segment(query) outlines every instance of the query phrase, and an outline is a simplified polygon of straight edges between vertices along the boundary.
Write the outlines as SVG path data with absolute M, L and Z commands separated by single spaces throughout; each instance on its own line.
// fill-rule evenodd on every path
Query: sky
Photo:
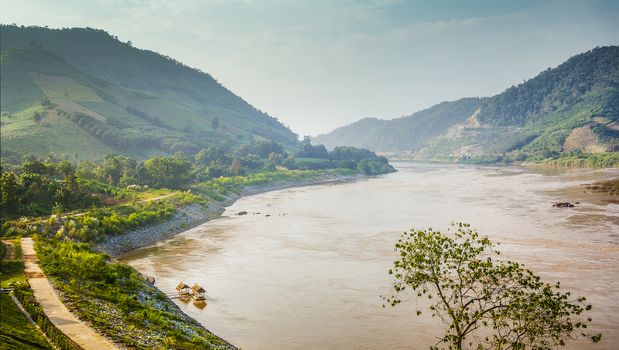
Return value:
M 51 1 L 3 0 L 0 6 L 0 22 L 53 27 L 89 27 L 103 29 L 136 47 L 156 51 L 211 74 L 226 87 L 256 107 L 277 118 L 300 135 L 317 135 L 365 117 L 388 119 L 408 115 L 443 101 L 475 96 L 491 96 L 534 76 L 542 70 L 556 66 L 571 56 L 599 46 L 619 44 L 619 0 L 521 0 L 511 1 L 489 0 L 448 1 L 350 0 L 230 0 L 173 0 L 169 1 L 113 0 L 71 0 Z

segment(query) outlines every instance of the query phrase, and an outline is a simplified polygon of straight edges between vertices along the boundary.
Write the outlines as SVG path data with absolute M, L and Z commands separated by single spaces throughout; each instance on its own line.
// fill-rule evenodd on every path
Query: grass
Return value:
M 0 262 L 0 287 L 5 288 L 9 288 L 13 286 L 26 286 L 26 279 L 24 273 L 24 264 L 21 258 L 21 245 L 19 239 L 14 239 L 13 242 L 15 253 L 15 260 L 6 260 L 2 259 Z M 3 250 L 7 249 L 2 242 Z
M 42 91 L 50 99 L 66 99 L 76 101 L 101 101 L 100 98 L 93 89 L 80 84 L 72 78 L 67 77 L 35 73 L 31 73 L 31 76 Z
M 0 325 L 0 350 L 19 349 L 52 349 L 40 334 L 29 322 L 24 315 L 17 307 L 11 299 L 8 294 L 0 293 Z M 19 239 L 13 240 L 15 260 L 4 260 L 0 261 L 0 284 L 2 288 L 8 288 L 16 285 L 26 286 L 26 279 L 24 273 L 24 265 L 22 260 L 21 247 Z M 2 245 L 2 257 L 8 248 L 3 242 Z
M 540 160 L 535 163 L 537 163 L 545 166 L 556 167 L 579 168 L 619 168 L 619 152 L 614 152 L 612 153 L 587 153 L 563 154 L 557 158 L 551 159 Z
M 280 170 L 260 172 L 242 176 L 222 177 L 199 183 L 192 186 L 192 190 L 197 193 L 207 195 L 212 198 L 219 201 L 224 200 L 226 195 L 233 193 L 240 194 L 244 187 L 264 187 L 272 185 L 327 179 L 336 176 L 349 176 L 357 174 L 356 171 L 348 169 L 307 170 L 294 170 L 280 169 Z
M 59 115 L 54 109 L 45 110 L 41 105 L 37 104 L 10 117 L 2 116 L 2 153 L 9 151 L 17 152 L 21 154 L 46 155 L 52 152 L 59 154 L 65 153 L 73 158 L 77 153 L 78 159 L 102 158 L 107 154 L 114 153 L 114 148 L 94 138 L 79 126 L 67 118 Z M 35 112 L 44 115 L 39 123 L 34 120 Z
M 105 33 L 89 30 L 66 30 L 52 31 L 41 28 L 25 28 L 4 26 L 2 30 L 3 44 L 1 73 L 2 112 L 17 114 L 38 105 L 43 98 L 58 105 L 59 110 L 69 113 L 79 112 L 93 117 L 98 123 L 81 123 L 82 127 L 72 122 L 65 116 L 38 123 L 33 120 L 31 111 L 20 123 L 14 123 L 13 118 L 2 118 L 2 156 L 31 154 L 45 156 L 52 152 L 58 155 L 68 154 L 73 159 L 77 150 L 77 159 L 102 159 L 106 154 L 115 153 L 141 158 L 159 154 L 172 154 L 179 150 L 190 154 L 214 144 L 246 143 L 251 139 L 272 138 L 288 146 L 297 147 L 296 136 L 277 121 L 257 110 L 223 87 L 208 75 L 191 69 L 151 52 L 139 51 L 118 41 Z M 138 109 L 151 117 L 145 118 L 127 111 L 128 107 Z M 220 127 L 215 131 L 210 124 L 216 117 L 221 122 Z M 31 41 L 36 41 L 40 46 L 27 45 Z
M 201 326 L 198 322 L 187 316 L 163 293 L 149 284 L 131 267 L 111 260 L 109 256 L 91 251 L 87 245 L 38 238 L 36 247 L 38 257 L 44 270 L 52 282 L 60 290 L 64 302 L 74 309 L 79 318 L 84 320 L 99 332 L 106 335 L 129 348 L 155 348 L 164 343 L 178 349 L 211 348 L 215 349 L 230 348 L 228 344 Z
M 43 349 L 52 349 L 52 348 L 29 321 L 28 321 L 24 315 L 17 307 L 8 295 L 4 293 L 0 293 L 0 313 L 2 321 L 0 324 L 0 349 L 4 350 Z

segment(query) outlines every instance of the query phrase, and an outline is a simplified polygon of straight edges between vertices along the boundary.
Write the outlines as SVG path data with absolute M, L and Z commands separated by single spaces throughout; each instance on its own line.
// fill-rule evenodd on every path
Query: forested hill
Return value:
M 482 157 L 490 158 L 537 159 L 555 157 L 571 152 L 606 153 L 619 150 L 619 46 L 598 47 L 573 57 L 554 69 L 549 69 L 517 86 L 513 86 L 493 97 L 477 99 L 463 99 L 452 102 L 445 102 L 407 117 L 391 120 L 364 120 L 335 130 L 329 134 L 316 137 L 313 141 L 333 147 L 344 143 L 355 146 L 361 146 L 380 152 L 409 152 L 421 159 L 438 158 L 456 159 Z
M 322 135 L 312 139 L 316 143 L 321 143 L 330 148 L 345 145 L 352 145 L 380 151 L 402 151 L 419 149 L 449 128 L 468 119 L 482 103 L 484 99 L 476 98 L 465 98 L 457 101 L 440 103 L 430 108 L 417 112 L 412 115 L 391 120 L 383 120 L 372 118 L 365 118 L 346 126 L 337 129 L 326 135 Z
M 210 75 L 151 51 L 134 48 L 130 42 L 124 43 L 104 31 L 87 28 L 59 29 L 2 25 L 0 29 L 1 68 L 2 152 L 4 157 L 20 154 L 46 155 L 50 153 L 71 155 L 83 159 L 100 158 L 111 152 L 144 158 L 155 154 L 171 154 L 180 151 L 190 155 L 212 144 L 225 146 L 245 144 L 261 140 L 273 140 L 288 147 L 300 148 L 297 135 L 274 118 L 258 110 L 220 84 Z

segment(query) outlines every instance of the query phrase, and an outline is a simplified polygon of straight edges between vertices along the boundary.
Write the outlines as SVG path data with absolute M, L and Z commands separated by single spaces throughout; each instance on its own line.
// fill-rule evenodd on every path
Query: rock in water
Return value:
M 573 204 L 569 202 L 558 202 L 554 204 L 553 203 L 553 207 L 558 207 L 556 208 L 563 207 L 567 207 L 569 208 L 574 207 L 574 204 Z

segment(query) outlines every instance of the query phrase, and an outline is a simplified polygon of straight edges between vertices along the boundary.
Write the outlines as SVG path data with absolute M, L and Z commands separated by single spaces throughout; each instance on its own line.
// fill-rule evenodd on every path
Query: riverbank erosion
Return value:
M 108 254 L 115 258 L 132 250 L 153 245 L 160 241 L 200 225 L 221 215 L 227 207 L 234 203 L 243 196 L 251 195 L 290 188 L 323 184 L 353 181 L 368 177 L 360 174 L 352 175 L 329 174 L 321 177 L 299 181 L 290 181 L 265 185 L 245 186 L 240 191 L 227 193 L 217 200 L 211 198 L 207 206 L 194 203 L 178 208 L 177 212 L 170 220 L 132 230 L 121 235 L 111 236 L 96 244 L 95 250 Z

